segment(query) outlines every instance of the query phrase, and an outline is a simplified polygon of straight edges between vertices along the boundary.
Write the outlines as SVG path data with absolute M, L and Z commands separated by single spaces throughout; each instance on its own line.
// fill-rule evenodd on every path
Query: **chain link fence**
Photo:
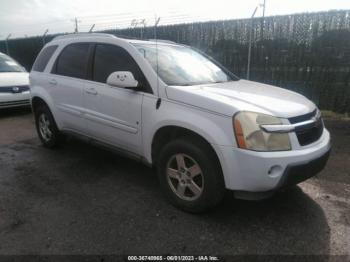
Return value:
M 219 21 L 160 26 L 157 29 L 157 37 L 196 47 L 212 56 L 240 77 L 245 78 L 247 70 L 247 61 L 249 34 L 252 28 L 252 51 L 250 75 L 251 80 L 275 85 L 298 92 L 310 98 L 322 109 L 343 113 L 350 113 L 350 10 L 345 10 L 269 17 L 261 18 Z M 32 38 L 16 39 L 8 41 L 10 54 L 29 70 L 43 44 L 41 36 Z M 154 38 L 154 27 L 145 27 L 103 31 L 121 36 L 150 39 Z M 5 42 L 1 41 L 0 46 L 0 52 L 6 52 Z M 47 36 L 45 41 L 50 41 L 54 36 Z

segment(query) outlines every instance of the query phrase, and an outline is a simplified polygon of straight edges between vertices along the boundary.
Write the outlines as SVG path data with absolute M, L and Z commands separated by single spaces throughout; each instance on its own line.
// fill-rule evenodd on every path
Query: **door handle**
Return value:
M 88 94 L 94 95 L 97 95 L 98 93 L 95 88 L 89 88 L 84 91 Z
M 57 81 L 55 79 L 51 79 L 49 82 L 49 84 L 53 85 L 57 85 Z

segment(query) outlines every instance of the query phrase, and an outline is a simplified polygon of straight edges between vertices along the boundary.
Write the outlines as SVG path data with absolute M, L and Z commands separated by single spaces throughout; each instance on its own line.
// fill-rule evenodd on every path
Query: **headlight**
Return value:
M 279 118 L 263 114 L 251 112 L 240 112 L 235 115 L 233 121 L 233 125 L 238 146 L 241 148 L 246 149 L 257 151 L 282 151 L 291 150 L 291 147 L 288 133 L 268 133 L 263 131 L 260 127 L 260 125 L 281 125 L 282 123 Z

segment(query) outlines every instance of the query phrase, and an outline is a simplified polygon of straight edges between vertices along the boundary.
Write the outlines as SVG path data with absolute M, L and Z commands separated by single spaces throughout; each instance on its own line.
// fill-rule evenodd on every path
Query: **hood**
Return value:
M 17 86 L 29 85 L 29 74 L 26 72 L 0 72 L 0 87 L 9 86 Z
M 219 113 L 231 116 L 238 111 L 250 111 L 263 113 L 285 118 L 306 114 L 312 111 L 317 107 L 309 100 L 301 95 L 291 91 L 273 86 L 245 80 L 240 80 L 231 82 L 206 85 L 190 86 L 169 86 L 166 91 L 167 95 L 170 100 L 174 100 Z

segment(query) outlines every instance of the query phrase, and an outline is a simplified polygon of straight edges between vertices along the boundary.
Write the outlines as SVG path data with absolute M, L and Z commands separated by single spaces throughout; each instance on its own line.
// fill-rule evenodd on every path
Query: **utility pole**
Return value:
M 138 24 L 138 20 L 137 19 L 133 19 L 131 22 L 131 27 L 134 29 L 136 29 Z
M 49 30 L 47 28 L 42 37 L 42 39 L 43 47 L 46 43 L 45 38 Z
M 75 28 L 74 33 L 78 33 L 78 23 L 82 22 L 76 18 L 72 20 L 70 20 L 74 22 L 75 26 Z
M 263 19 L 265 16 L 265 12 L 266 4 L 266 0 L 264 0 L 263 3 Z
M 5 42 L 6 47 L 6 51 L 7 55 L 10 55 L 8 43 L 8 41 L 11 36 L 11 34 L 9 34 L 6 39 Z
M 146 27 L 146 19 L 142 19 L 140 22 L 141 25 L 142 23 L 143 27 L 141 27 L 141 31 L 140 32 L 141 39 L 143 39 L 143 31 Z
M 266 0 L 264 0 L 262 5 L 261 3 L 260 5 L 258 6 L 263 7 L 263 11 L 261 21 L 261 41 L 263 41 L 263 38 L 265 26 L 265 14 Z
M 76 17 L 75 20 L 75 33 L 78 33 L 78 21 Z
M 248 53 L 247 71 L 247 80 L 251 79 L 250 78 L 250 70 L 251 54 L 251 48 L 252 40 L 253 24 L 253 20 L 257 10 L 259 6 L 257 6 L 254 11 L 251 17 L 251 22 L 249 36 Z
M 155 16 L 155 20 L 154 31 L 154 38 L 156 41 L 157 43 L 157 27 L 160 21 L 160 17 Z
M 269 57 L 265 56 L 264 36 L 265 26 L 265 14 L 266 4 L 266 0 L 264 0 L 262 6 L 263 7 L 263 11 L 261 23 L 261 56 L 264 62 L 263 67 L 263 80 L 265 83 L 265 76 L 266 68 L 268 60 L 268 58 Z

